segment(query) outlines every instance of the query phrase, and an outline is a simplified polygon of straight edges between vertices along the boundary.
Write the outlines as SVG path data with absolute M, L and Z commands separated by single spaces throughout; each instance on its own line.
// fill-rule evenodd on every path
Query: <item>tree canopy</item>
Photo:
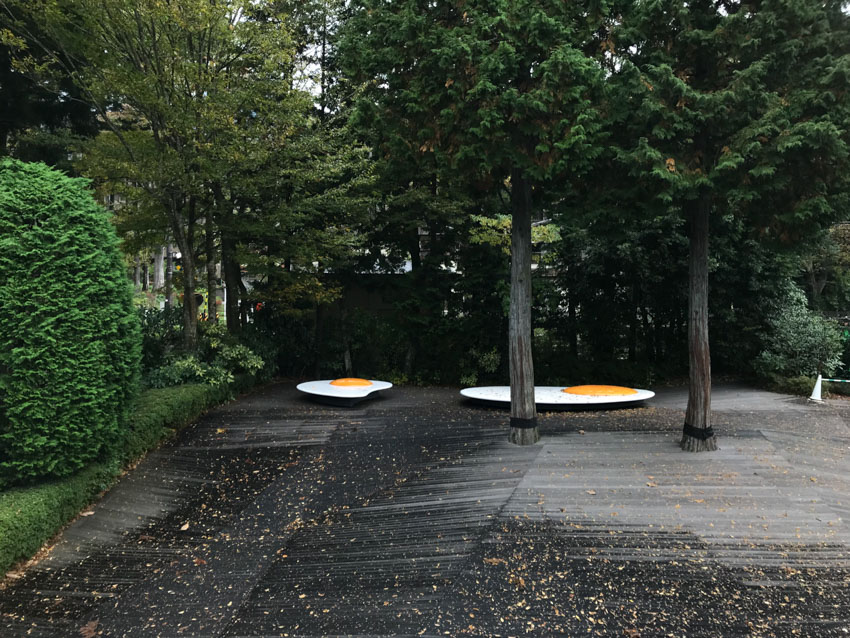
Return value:
M 205 288 L 211 325 L 218 320 L 214 300 L 222 291 L 228 331 L 276 352 L 281 369 L 291 375 L 353 373 L 424 382 L 512 382 L 511 440 L 528 443 L 537 439 L 534 382 L 573 383 L 602 379 L 642 386 L 689 371 L 691 389 L 682 442 L 686 450 L 714 447 L 710 416 L 711 367 L 737 374 L 769 374 L 760 353 L 776 351 L 777 309 L 788 304 L 813 328 L 818 322 L 791 292 L 805 286 L 812 306 L 823 312 L 845 310 L 850 290 L 842 228 L 848 209 L 848 17 L 840 1 L 620 0 L 567 3 L 551 0 L 433 2 L 372 0 L 249 1 L 1 0 L 0 99 L 50 106 L 0 124 L 8 149 L 21 155 L 25 138 L 96 123 L 97 134 L 85 143 L 56 140 L 78 170 L 93 178 L 99 194 L 116 198 L 116 220 L 135 270 L 173 241 L 179 252 L 183 348 L 192 351 L 199 332 L 195 290 Z

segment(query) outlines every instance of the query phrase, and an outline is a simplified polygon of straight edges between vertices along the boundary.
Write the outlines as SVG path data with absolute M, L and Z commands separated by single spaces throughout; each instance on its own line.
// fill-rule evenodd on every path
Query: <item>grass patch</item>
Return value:
M 123 468 L 139 459 L 177 431 L 195 420 L 206 410 L 232 398 L 234 394 L 247 390 L 254 384 L 254 378 L 247 376 L 237 378 L 230 387 L 222 389 L 204 385 L 187 385 L 143 391 L 136 399 L 131 410 L 130 427 L 123 447 L 115 458 L 108 461 L 95 463 L 70 477 L 42 482 L 35 485 L 11 488 L 0 493 L 0 573 L 4 574 L 16 563 L 31 558 L 45 542 L 49 540 L 102 492 L 113 484 Z

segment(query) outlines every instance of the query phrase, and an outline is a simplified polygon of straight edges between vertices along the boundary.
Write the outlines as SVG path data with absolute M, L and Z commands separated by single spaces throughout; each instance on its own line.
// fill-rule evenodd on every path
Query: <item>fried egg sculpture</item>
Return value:
M 608 407 L 631 407 L 655 396 L 654 392 L 648 390 L 608 385 L 582 385 L 563 388 L 555 386 L 535 386 L 535 402 L 537 406 L 552 409 Z M 477 402 L 492 405 L 510 406 L 510 386 L 469 387 L 460 391 L 461 395 Z
M 376 396 L 378 392 L 391 388 L 394 384 L 384 381 L 363 379 L 359 378 L 341 378 L 332 380 L 320 380 L 301 383 L 296 386 L 298 390 L 307 394 L 317 401 L 332 405 L 350 407 L 368 398 Z

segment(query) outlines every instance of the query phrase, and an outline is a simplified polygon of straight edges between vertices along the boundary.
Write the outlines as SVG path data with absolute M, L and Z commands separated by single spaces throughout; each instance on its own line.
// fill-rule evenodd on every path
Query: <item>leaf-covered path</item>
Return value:
M 395 389 L 382 398 L 350 410 L 318 406 L 297 396 L 291 385 L 281 383 L 214 412 L 137 466 L 93 510 L 70 527 L 48 557 L 0 589 L 0 636 L 109 637 L 424 636 L 845 636 L 850 634 L 850 403 L 813 406 L 793 399 L 736 388 L 718 389 L 715 402 L 720 452 L 694 455 L 678 451 L 682 392 L 662 392 L 652 406 L 633 410 L 545 414 L 541 417 L 543 440 L 523 449 L 507 443 L 507 413 L 463 404 L 453 389 Z

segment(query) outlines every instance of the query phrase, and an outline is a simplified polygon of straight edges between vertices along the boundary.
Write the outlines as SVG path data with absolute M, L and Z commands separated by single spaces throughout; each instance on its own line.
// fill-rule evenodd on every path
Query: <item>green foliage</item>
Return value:
M 600 121 L 591 103 L 604 75 L 600 66 L 582 51 L 602 21 L 598 10 L 555 0 L 511 2 L 474 2 L 461 5 L 408 1 L 388 3 L 377 0 L 361 0 L 351 3 L 351 17 L 344 28 L 340 51 L 349 72 L 358 80 L 369 82 L 366 98 L 360 106 L 359 117 L 384 131 L 387 143 L 382 152 L 395 154 L 435 154 L 439 163 L 500 180 L 508 177 L 511 171 L 518 168 L 528 181 L 545 181 L 555 175 L 588 167 L 599 151 L 595 138 Z
M 825 389 L 831 394 L 845 396 L 850 396 L 850 384 L 844 383 L 838 383 L 824 382 Z
M 845 89 L 848 70 L 848 21 L 840 0 L 754 3 L 740 3 L 733 12 L 722 3 L 683 3 L 672 0 L 630 3 L 616 34 L 616 56 L 622 62 L 610 81 L 612 115 L 624 170 L 653 190 L 646 194 L 686 210 L 699 197 L 709 201 L 714 212 L 744 217 L 752 235 L 781 244 L 796 242 L 829 225 L 847 206 L 850 129 L 850 100 Z
M 838 368 L 843 347 L 840 330 L 835 322 L 824 318 L 808 308 L 805 295 L 795 287 L 789 287 L 783 306 L 775 308 L 768 320 L 769 331 L 763 335 L 764 349 L 755 362 L 757 371 L 766 377 L 777 375 L 785 377 L 810 376 L 820 374 L 829 375 Z
M 816 381 L 815 377 L 804 376 L 784 377 L 779 375 L 771 375 L 765 379 L 767 386 L 771 391 L 805 397 L 810 397 Z
M 185 384 L 201 384 L 217 387 L 224 387 L 233 382 L 236 374 L 258 374 L 266 365 L 266 361 L 247 346 L 238 342 L 234 336 L 228 334 L 224 325 L 216 323 L 203 323 L 197 351 L 188 353 L 170 349 L 168 341 L 175 339 L 175 313 L 164 310 L 146 312 L 147 321 L 145 327 L 154 328 L 146 333 L 146 343 L 151 353 L 159 354 L 154 366 L 146 371 L 144 379 L 149 388 L 164 388 Z M 166 326 L 165 332 L 156 328 Z M 156 337 L 163 337 L 161 342 Z
M 136 385 L 140 353 L 138 324 L 116 236 L 105 211 L 94 203 L 84 180 L 71 179 L 43 165 L 4 160 L 0 165 L 0 482 L 20 482 L 49 476 L 60 477 L 75 472 L 115 445 L 121 439 L 125 413 Z
M 164 365 L 151 371 L 146 378 L 146 384 L 152 388 L 163 388 L 185 384 L 204 384 L 214 386 L 219 386 L 229 383 L 233 378 L 231 373 L 224 368 L 211 365 L 201 361 L 195 355 L 184 355 L 173 359 Z
M 270 202 L 262 198 L 278 175 L 278 161 L 291 138 L 307 126 L 313 98 L 298 86 L 289 21 L 279 5 L 268 1 L 228 0 L 212 3 L 202 0 L 169 2 L 122 0 L 47 0 L 26 4 L 28 20 L 38 23 L 56 45 L 52 62 L 71 78 L 101 115 L 104 131 L 83 149 L 82 172 L 104 184 L 104 190 L 129 195 L 121 209 L 122 227 L 133 232 L 136 245 L 162 245 L 164 226 L 182 254 L 184 320 L 183 335 L 186 348 L 195 347 L 198 314 L 194 308 L 195 271 L 202 263 L 194 224 L 203 217 L 212 253 L 216 236 L 232 232 L 238 211 L 265 212 L 286 199 L 282 188 Z M 240 264 L 230 242 L 221 242 L 226 275 Z M 234 301 L 239 294 L 231 288 L 227 297 Z
M 148 308 L 139 308 L 138 312 L 140 320 L 142 339 L 142 370 L 146 372 L 159 366 L 165 360 L 181 345 L 181 331 L 182 312 L 180 308 L 173 307 L 168 309 Z
M 161 440 L 195 419 L 208 408 L 228 398 L 227 392 L 202 384 L 188 384 L 179 386 L 159 389 L 151 389 L 143 391 L 134 402 L 130 427 L 123 449 L 123 462 L 132 462 L 157 445 Z
M 470 241 L 474 244 L 487 244 L 500 247 L 505 254 L 510 254 L 510 239 L 512 223 L 511 217 L 507 215 L 498 215 L 493 218 L 475 215 L 471 218 L 476 224 L 470 232 Z M 532 230 L 532 243 L 537 244 L 558 242 L 561 238 L 558 226 L 553 223 L 533 225 Z
M 0 114 L 0 156 L 7 154 L 23 161 L 40 161 L 63 169 L 70 169 L 69 149 L 86 136 L 94 135 L 98 129 L 95 114 L 81 98 L 80 92 L 68 76 L 42 77 L 39 82 L 22 70 L 20 60 L 25 57 L 32 67 L 42 65 L 52 56 L 43 47 L 49 48 L 55 44 L 47 38 L 39 23 L 27 16 L 26 2 L 19 0 L 4 0 L 0 5 L 2 12 L 0 23 Z M 12 32 L 24 31 L 39 39 L 37 44 Z
M 492 375 L 498 371 L 501 363 L 501 355 L 497 348 L 492 349 L 483 353 L 473 348 L 469 352 L 469 367 L 461 375 L 459 380 L 462 385 L 476 385 L 479 381 L 479 375 L 483 376 Z

